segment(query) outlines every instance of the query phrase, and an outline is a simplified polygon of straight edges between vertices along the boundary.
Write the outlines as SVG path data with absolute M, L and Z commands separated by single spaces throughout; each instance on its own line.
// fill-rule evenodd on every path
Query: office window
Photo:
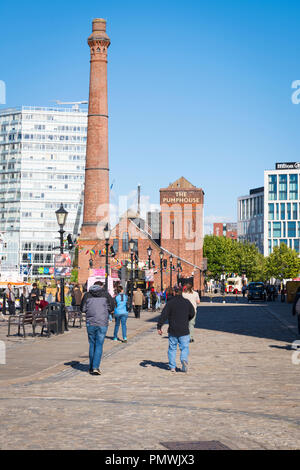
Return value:
M 279 213 L 279 203 L 276 203 L 276 220 L 280 220 Z
M 272 236 L 271 233 L 271 222 L 268 222 L 268 236 L 271 237 Z
M 287 203 L 287 219 L 290 220 L 291 220 L 291 203 Z
M 113 242 L 113 248 L 115 253 L 118 253 L 119 249 L 119 239 L 114 239 Z
M 287 198 L 287 175 L 279 175 L 279 200 L 286 200 Z
M 279 240 L 275 239 L 273 241 L 273 246 L 276 247 L 278 246 L 278 241 Z
M 285 244 L 287 245 L 287 239 L 280 239 L 280 244 L 284 243 Z
M 289 238 L 296 237 L 296 222 L 288 222 L 288 236 Z
M 269 220 L 274 220 L 274 203 L 269 203 Z
M 277 198 L 277 175 L 269 175 L 268 179 L 269 185 L 269 200 L 276 200 Z
M 284 222 L 282 223 L 283 227 L 283 237 L 287 236 L 286 235 L 286 222 Z
M 272 252 L 272 241 L 270 238 L 268 241 L 268 249 L 270 255 Z
M 300 250 L 299 237 L 298 239 L 297 237 L 294 241 L 294 248 L 299 254 Z
M 296 203 L 292 203 L 292 210 L 293 220 L 296 220 L 298 217 L 298 213 L 297 208 L 298 204 Z
M 276 238 L 280 238 L 282 236 L 281 233 L 281 222 L 273 222 L 273 237 Z
M 281 220 L 285 220 L 286 216 L 285 218 L 285 203 L 280 203 L 280 210 L 281 216 Z
M 289 198 L 290 200 L 294 200 L 298 199 L 298 175 L 296 174 L 293 174 L 289 175 Z

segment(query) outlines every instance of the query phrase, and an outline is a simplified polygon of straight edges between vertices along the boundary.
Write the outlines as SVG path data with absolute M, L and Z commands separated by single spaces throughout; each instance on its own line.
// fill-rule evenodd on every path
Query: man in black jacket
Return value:
M 182 371 L 187 373 L 188 367 L 189 343 L 190 342 L 189 327 L 189 321 L 195 316 L 195 311 L 193 306 L 190 301 L 182 297 L 182 288 L 175 288 L 175 297 L 166 304 L 158 320 L 157 329 L 159 335 L 162 335 L 162 326 L 168 319 L 169 327 L 168 331 L 169 337 L 169 346 L 168 350 L 169 366 L 172 373 L 176 371 L 176 356 L 177 346 L 178 344 L 181 352 L 180 357 L 182 365 Z

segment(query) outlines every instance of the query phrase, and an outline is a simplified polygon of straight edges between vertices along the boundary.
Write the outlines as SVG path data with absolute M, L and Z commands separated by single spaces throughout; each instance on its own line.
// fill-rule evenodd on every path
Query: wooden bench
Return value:
M 49 312 L 48 311 L 47 306 L 43 311 L 39 311 L 27 312 L 25 314 L 17 315 L 10 315 L 8 321 L 8 333 L 7 335 L 9 338 L 11 330 L 11 326 L 14 325 L 18 327 L 18 336 L 21 336 L 20 331 L 22 327 L 23 335 L 24 339 L 26 336 L 25 325 L 31 325 L 32 329 L 33 336 L 36 336 L 36 326 L 41 326 L 41 337 L 43 334 L 46 327 L 47 329 L 47 336 L 50 337 L 51 331 L 51 326 L 54 325 L 55 326 L 54 330 L 57 335 L 58 327 L 58 321 L 57 317 Z

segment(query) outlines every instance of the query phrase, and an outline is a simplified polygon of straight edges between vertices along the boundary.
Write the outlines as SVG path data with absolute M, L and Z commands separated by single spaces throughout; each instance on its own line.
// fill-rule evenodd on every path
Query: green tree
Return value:
M 289 247 L 284 243 L 281 243 L 280 247 L 274 247 L 273 251 L 266 260 L 266 268 L 265 270 L 267 279 L 273 277 L 277 279 L 289 279 L 294 278 L 298 276 L 300 272 L 300 259 L 297 252 Z
M 253 244 L 240 242 L 224 237 L 218 237 L 211 235 L 206 235 L 204 239 L 203 256 L 207 258 L 208 262 L 208 274 L 214 278 L 219 277 L 223 270 L 227 273 L 235 273 L 241 275 L 245 273 L 250 280 L 260 280 L 264 279 L 264 273 L 265 261 L 263 255 L 259 253 L 257 247 Z

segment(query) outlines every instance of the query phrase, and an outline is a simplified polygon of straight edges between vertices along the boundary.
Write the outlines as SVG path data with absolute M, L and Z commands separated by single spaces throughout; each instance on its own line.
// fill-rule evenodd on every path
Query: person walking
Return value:
M 144 296 L 140 288 L 137 288 L 137 290 L 133 292 L 133 301 L 132 301 L 134 309 L 135 318 L 140 318 L 140 314 L 145 298 L 144 300 Z
M 114 336 L 113 340 L 118 342 L 118 332 L 121 323 L 123 342 L 126 343 L 127 341 L 127 328 L 128 310 L 127 306 L 128 298 L 123 292 L 123 287 L 119 285 L 118 289 L 118 293 L 115 299 L 115 304 L 116 306 L 114 311 L 115 325 L 114 332 Z
M 150 296 L 152 312 L 155 312 L 156 309 L 157 295 L 153 287 L 151 290 Z
M 299 287 L 296 293 L 293 303 L 292 310 L 292 314 L 293 316 L 297 315 L 298 328 L 298 332 L 300 336 L 300 287 Z
M 103 287 L 104 283 L 97 281 L 84 296 L 81 305 L 81 311 L 86 313 L 86 324 L 89 343 L 89 373 L 93 375 L 101 375 L 100 366 L 105 338 L 108 327 L 108 320 L 109 314 L 114 308 L 114 303 L 112 298 L 108 292 Z
M 189 330 L 189 322 L 195 315 L 195 311 L 193 306 L 189 300 L 182 297 L 182 288 L 175 288 L 175 297 L 166 304 L 158 320 L 157 327 L 158 334 L 162 336 L 162 326 L 168 319 L 169 327 L 168 331 L 169 339 L 168 355 L 169 363 L 169 369 L 173 374 L 176 370 L 176 358 L 177 346 L 178 344 L 181 352 L 180 357 L 182 367 L 182 371 L 186 373 L 188 369 L 189 343 L 190 339 Z
M 77 312 L 78 310 L 79 312 L 82 299 L 82 292 L 81 292 L 79 284 L 75 284 L 74 288 L 72 290 L 72 294 L 71 292 L 72 298 L 72 307 L 74 307 Z
M 190 342 L 194 342 L 194 329 L 196 320 L 197 312 L 197 308 L 200 304 L 200 300 L 199 295 L 196 291 L 193 290 L 192 284 L 188 283 L 186 285 L 186 289 L 182 294 L 184 298 L 190 301 L 194 308 L 195 312 L 195 313 L 194 317 L 190 320 L 189 324 L 190 338 Z
M 11 283 L 9 283 L 7 284 L 7 288 L 5 291 L 5 296 L 7 300 L 8 306 L 9 315 L 14 315 L 16 314 L 15 305 L 15 300 L 16 300 L 14 291 L 13 291 Z

